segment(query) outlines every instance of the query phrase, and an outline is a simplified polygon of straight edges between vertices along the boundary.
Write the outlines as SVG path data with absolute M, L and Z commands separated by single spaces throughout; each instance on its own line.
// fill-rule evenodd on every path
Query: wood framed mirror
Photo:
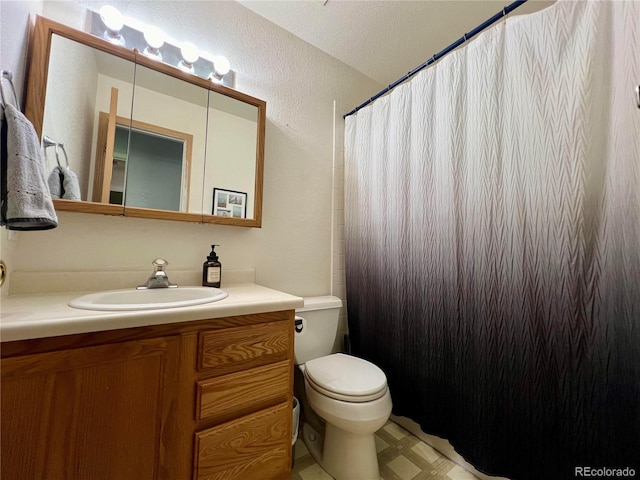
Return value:
M 46 137 L 63 145 L 68 157 L 68 167 L 78 176 L 81 200 L 54 199 L 56 210 L 254 227 L 261 227 L 266 109 L 266 102 L 144 56 L 138 52 L 37 15 L 32 38 L 25 111 L 40 138 Z M 56 167 L 56 157 L 52 148 L 44 149 L 49 171 Z M 219 194 L 226 191 L 238 193 L 234 195 Z

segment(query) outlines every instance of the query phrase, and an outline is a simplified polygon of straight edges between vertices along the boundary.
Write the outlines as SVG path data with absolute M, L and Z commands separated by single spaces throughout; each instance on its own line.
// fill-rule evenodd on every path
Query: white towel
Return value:
M 52 198 L 59 198 L 71 200 L 80 200 L 80 189 L 77 175 L 68 167 L 64 167 L 56 166 L 49 175 L 48 182 L 49 188 Z
M 13 105 L 7 104 L 4 109 L 2 130 L 3 172 L 6 171 L 6 195 L 3 199 L 2 212 L 2 224 L 11 230 L 43 230 L 57 227 L 57 218 L 48 187 L 44 169 L 44 162 L 38 138 L 31 122 Z

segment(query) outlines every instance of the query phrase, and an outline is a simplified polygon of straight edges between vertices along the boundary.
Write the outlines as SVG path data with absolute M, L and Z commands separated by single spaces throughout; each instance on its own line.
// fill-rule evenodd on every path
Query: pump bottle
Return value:
M 222 268 L 221 264 L 218 260 L 218 256 L 215 251 L 215 247 L 220 245 L 211 245 L 211 251 L 203 265 L 203 271 L 202 286 L 221 288 L 221 272 Z

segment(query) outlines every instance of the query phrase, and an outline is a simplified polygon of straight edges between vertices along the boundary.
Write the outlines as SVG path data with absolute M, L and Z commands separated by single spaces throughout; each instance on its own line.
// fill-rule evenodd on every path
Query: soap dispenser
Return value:
M 202 286 L 213 287 L 220 288 L 221 282 L 221 271 L 222 269 L 221 264 L 218 260 L 218 256 L 215 251 L 215 247 L 220 245 L 211 245 L 211 252 L 207 257 L 207 261 L 203 265 L 203 271 Z

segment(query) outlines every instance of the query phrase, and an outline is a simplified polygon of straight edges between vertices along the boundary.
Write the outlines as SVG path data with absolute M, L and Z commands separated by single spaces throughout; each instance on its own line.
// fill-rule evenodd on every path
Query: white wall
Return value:
M 215 187 L 247 193 L 246 218 L 254 218 L 254 200 L 256 152 L 256 142 L 257 122 L 213 108 L 209 108 L 207 144 L 207 155 L 208 159 L 205 170 L 203 206 L 203 213 L 212 213 L 213 197 L 211 193 Z
M 27 64 L 27 50 L 29 39 L 29 17 L 42 12 L 42 1 L 36 1 L 29 2 L 23 1 L 0 1 L 0 69 L 7 70 L 13 73 L 15 87 L 22 107 L 24 108 L 24 100 L 23 96 L 24 90 L 23 80 L 26 74 Z M 4 228 L 0 228 L 0 259 L 5 262 L 10 272 L 14 267 L 13 260 L 17 247 L 17 242 L 8 239 L 15 235 Z M 0 296 L 4 296 L 8 293 L 9 279 L 0 290 Z M 4 80 L 2 86 L 6 86 Z
M 80 44 L 61 37 L 57 36 L 52 39 L 52 44 L 47 82 L 48 87 L 57 92 L 64 92 L 64 94 L 46 97 L 42 133 L 56 142 L 63 144 L 69 160 L 69 166 L 77 174 L 82 199 L 87 199 L 92 149 L 92 133 L 94 128 L 95 95 L 98 79 L 98 70 L 93 54 Z M 54 147 L 45 150 L 47 161 L 47 173 L 57 165 Z M 58 160 L 62 166 L 66 166 L 65 154 L 59 149 Z
M 226 55 L 236 73 L 236 89 L 267 101 L 267 117 L 263 211 L 263 229 L 256 229 L 60 212 L 60 227 L 47 232 L 20 232 L 9 259 L 10 269 L 55 271 L 147 268 L 154 257 L 165 257 L 175 269 L 200 268 L 211 243 L 219 243 L 218 251 L 224 268 L 256 267 L 258 283 L 302 296 L 331 293 L 333 192 L 334 124 L 340 136 L 344 125 L 341 115 L 379 90 L 382 86 L 234 2 L 155 2 L 111 2 L 125 14 L 158 26 L 174 39 L 194 42 L 209 53 Z M 98 10 L 102 2 L 44 2 L 43 15 L 76 27 L 82 27 L 85 18 L 81 4 Z M 19 37 L 6 39 L 3 28 L 2 41 L 22 41 Z M 341 185 L 338 181 L 335 195 L 341 198 Z M 334 115 L 334 99 L 338 105 Z
M 14 76 L 14 82 L 20 102 L 24 105 L 23 96 L 25 90 L 23 82 L 27 69 L 27 52 L 29 40 L 29 31 L 30 17 L 36 14 L 42 14 L 43 1 L 0 1 L 0 60 L 2 69 L 11 71 Z

